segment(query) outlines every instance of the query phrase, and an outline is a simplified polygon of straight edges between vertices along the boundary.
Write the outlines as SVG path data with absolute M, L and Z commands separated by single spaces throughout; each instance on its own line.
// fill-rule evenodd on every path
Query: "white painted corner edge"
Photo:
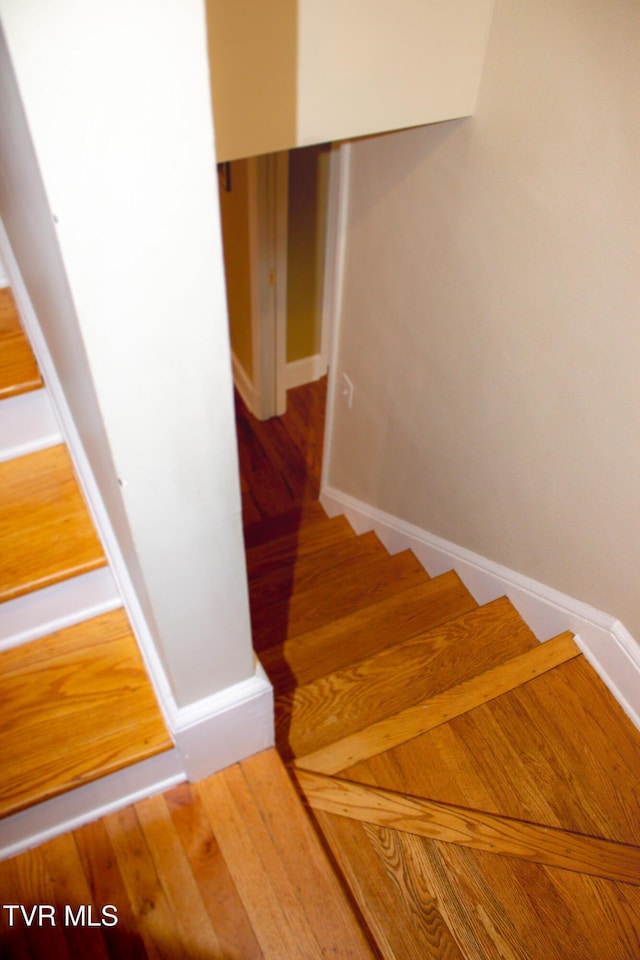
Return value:
M 538 638 L 543 642 L 564 631 L 573 631 L 579 647 L 632 722 L 640 729 L 640 646 L 622 624 L 613 617 L 578 600 L 393 516 L 330 486 L 325 486 L 319 499 L 329 516 L 344 515 L 358 534 L 373 529 L 391 554 L 410 548 L 431 577 L 453 569 L 480 605 L 506 595 Z
M 113 812 L 147 797 L 170 789 L 186 779 L 177 749 L 173 749 L 77 788 L 70 792 L 43 802 L 35 806 L 2 819 L 2 839 L 0 843 L 0 859 L 7 859 L 69 831 L 74 830 Z
M 270 747 L 275 744 L 273 689 L 260 663 L 256 661 L 256 668 L 253 676 L 191 705 L 179 709 L 173 723 L 172 732 L 189 780 L 200 780 L 234 763 Z

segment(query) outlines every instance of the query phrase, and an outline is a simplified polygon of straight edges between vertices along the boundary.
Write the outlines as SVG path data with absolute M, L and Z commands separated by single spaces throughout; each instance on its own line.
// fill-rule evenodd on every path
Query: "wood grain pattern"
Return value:
M 295 776 L 307 800 L 312 807 L 369 823 L 488 852 L 510 856 L 640 886 L 640 847 L 595 837 L 586 836 L 538 824 L 527 823 L 485 812 L 412 796 L 296 769 Z
M 296 559 L 294 563 L 282 567 L 265 576 L 250 581 L 250 599 L 252 615 L 258 621 L 269 620 L 287 600 L 296 595 L 315 588 L 322 577 L 323 587 L 327 590 L 340 585 L 344 580 L 358 577 L 360 568 L 372 561 L 388 558 L 387 552 L 373 532 L 361 536 L 349 538 L 330 547 Z
M 264 960 L 264 955 L 258 943 L 241 899 L 207 817 L 202 798 L 193 785 L 184 783 L 164 795 L 173 825 L 182 843 L 211 921 L 216 930 L 225 960 Z
M 115 957 L 119 960 L 144 960 L 147 956 L 158 955 L 153 951 L 146 951 L 142 937 L 138 929 L 134 911 L 128 896 L 126 887 L 116 854 L 107 831 L 104 818 L 76 830 L 72 833 L 78 852 L 82 870 L 90 889 L 90 897 L 86 902 L 100 908 L 107 904 L 117 906 L 118 924 L 113 927 L 103 927 L 102 932 L 110 957 Z
M 483 607 L 358 663 L 319 679 L 277 699 L 277 742 L 284 756 L 304 756 L 427 699 L 511 657 L 540 645 L 506 598 L 502 598 Z M 497 635 L 500 643 L 491 642 Z
M 428 874 L 424 867 L 423 848 L 415 838 L 382 827 L 364 824 L 364 832 L 385 868 L 388 875 L 397 889 L 410 922 L 414 937 L 418 943 L 410 955 L 418 958 L 426 956 L 459 960 L 464 960 L 463 954 L 442 915 L 437 897 L 427 881 Z
M 455 573 L 451 572 L 393 595 L 298 637 L 289 638 L 286 643 L 268 648 L 259 655 L 277 694 L 283 694 L 296 685 L 302 686 L 359 660 L 366 659 L 383 650 L 475 609 L 477 605 Z
M 243 525 L 243 531 L 245 546 L 247 550 L 281 537 L 295 535 L 302 527 L 324 522 L 329 519 L 320 503 L 316 501 L 302 501 L 284 512 L 276 515 L 258 519 Z
M 175 902 L 165 888 L 163 874 L 159 874 L 133 805 L 103 818 L 103 822 L 124 884 L 128 901 L 133 915 L 134 929 L 142 941 L 147 956 L 163 960 L 178 956 L 190 956 L 189 941 L 185 938 L 180 922 L 181 904 Z
M 514 689 L 581 654 L 571 634 L 567 633 L 538 646 L 525 653 L 425 700 L 309 754 L 295 760 L 295 765 L 308 770 L 328 774 L 333 774 L 400 745 Z
M 0 663 L 0 681 L 4 697 L 1 725 L 3 774 L 0 786 L 0 810 L 3 816 L 76 786 L 168 749 L 172 746 L 124 611 L 117 610 L 3 653 Z
M 171 906 L 174 918 L 174 936 L 176 943 L 183 943 L 187 955 L 192 954 L 223 958 L 224 953 L 210 916 L 205 907 L 198 884 L 194 876 L 188 859 L 169 815 L 164 797 L 157 796 L 144 799 L 136 804 L 136 814 L 150 855 L 166 896 Z
M 405 834 L 398 834 L 401 843 L 408 848 L 411 856 L 418 851 L 420 868 L 428 885 L 437 891 L 439 904 L 445 920 L 455 931 L 464 955 L 495 960 L 529 958 L 533 960 L 581 960 L 587 957 L 602 957 L 626 960 L 636 955 L 640 936 L 640 888 L 521 860 L 493 855 L 450 844 L 431 841 Z
M 633 844 L 640 844 L 640 820 L 638 816 L 638 771 L 640 767 L 640 735 L 621 712 L 617 723 L 605 727 L 609 695 L 584 657 L 576 657 L 504 695 L 377 757 L 352 767 L 346 776 L 393 789 L 569 829 L 576 832 L 603 836 Z
M 21 327 L 11 291 L 3 287 L 0 291 L 0 400 L 42 387 L 42 381 L 34 355 Z
M 315 523 L 304 525 L 294 532 L 270 541 L 248 548 L 246 552 L 248 577 L 252 579 L 265 576 L 279 569 L 284 565 L 291 567 L 294 557 L 301 557 L 332 546 L 346 539 L 355 538 L 355 533 L 344 517 L 336 517 Z
M 436 912 L 440 915 L 440 905 L 422 889 L 420 907 L 414 903 L 407 905 L 399 885 L 394 882 L 366 833 L 367 826 L 362 823 L 320 811 L 312 811 L 336 862 L 351 890 L 368 928 L 372 931 L 384 960 L 424 960 L 432 957 L 438 960 L 461 960 L 451 932 L 441 925 Z M 427 919 L 427 931 L 423 931 L 423 912 Z
M 315 932 L 327 930 L 327 921 L 330 917 L 334 943 L 322 941 L 323 950 L 337 957 L 352 957 L 369 956 L 369 947 L 355 919 L 338 881 L 312 827 L 307 814 L 284 766 L 275 751 L 265 751 L 244 762 L 241 767 L 255 804 L 267 827 L 271 841 L 288 877 L 296 877 L 298 886 L 302 891 L 302 901 L 310 922 Z M 306 895 L 307 891 L 314 891 L 311 899 Z
M 106 564 L 106 559 L 77 485 L 69 456 L 64 446 L 58 445 L 41 451 L 0 464 L 0 601 L 8 600 L 75 575 L 95 569 Z
M 236 394 L 236 420 L 240 465 L 243 481 L 243 505 L 245 519 L 279 515 L 294 503 L 317 498 L 319 494 L 320 471 L 322 452 L 326 390 L 326 376 L 318 381 L 287 392 L 287 413 L 283 416 L 261 423 L 248 413 L 242 399 Z
M 378 602 L 382 599 L 422 582 L 427 578 L 425 572 L 411 551 L 405 551 L 391 557 L 386 554 L 371 557 L 359 564 L 357 576 L 353 570 L 347 577 L 340 567 L 330 569 L 309 588 L 277 602 L 251 610 L 254 647 L 257 651 L 319 627 L 350 612 Z
M 228 769 L 197 786 L 235 883 L 240 893 L 265 956 L 296 958 L 331 956 L 356 959 L 373 956 L 347 905 L 315 837 L 310 831 L 303 809 L 283 775 L 279 760 L 272 750 Z

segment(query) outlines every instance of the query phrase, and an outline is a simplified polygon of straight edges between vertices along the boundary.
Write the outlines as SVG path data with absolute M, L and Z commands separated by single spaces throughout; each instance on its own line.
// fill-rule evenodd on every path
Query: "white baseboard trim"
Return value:
M 273 688 L 258 662 L 254 676 L 192 705 L 176 711 L 171 729 L 176 745 L 174 749 L 110 775 L 3 819 L 0 859 L 5 859 L 147 797 L 167 790 L 184 780 L 197 781 L 274 745 Z
M 3 603 L 0 624 L 0 652 L 12 648 L 118 608 L 122 606 L 122 601 L 110 569 L 106 567 L 73 578 Z
M 260 395 L 236 355 L 232 351 L 232 369 L 234 385 L 244 402 L 248 410 L 256 417 L 260 409 Z
M 2 820 L 2 838 L 0 842 L 0 860 L 11 857 L 69 831 L 77 828 L 144 798 L 167 790 L 186 779 L 178 752 L 174 749 L 77 788 L 69 793 L 56 797 L 8 817 Z
M 327 373 L 327 364 L 320 353 L 311 356 L 287 363 L 285 369 L 285 389 L 288 390 L 313 382 L 319 379 Z
M 358 534 L 373 529 L 391 554 L 410 548 L 430 575 L 436 576 L 453 568 L 479 604 L 485 603 L 504 595 L 510 599 L 525 621 L 542 642 L 566 630 L 572 631 L 581 650 L 635 725 L 640 729 L 640 646 L 619 620 L 563 593 L 432 534 L 361 501 L 335 488 L 326 486 L 319 499 L 329 516 L 344 514 Z
M 47 394 L 43 388 L 6 399 L 1 401 L 0 433 L 0 463 L 44 449 L 62 442 L 62 435 Z
M 249 756 L 273 746 L 275 741 L 274 724 L 273 689 L 261 665 L 257 662 L 254 676 L 187 707 L 178 710 L 172 731 L 189 780 L 199 780 Z

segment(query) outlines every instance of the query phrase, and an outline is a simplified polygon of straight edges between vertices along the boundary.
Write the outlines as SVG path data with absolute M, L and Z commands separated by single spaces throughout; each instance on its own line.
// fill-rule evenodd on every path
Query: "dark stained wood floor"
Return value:
M 287 412 L 281 417 L 261 423 L 248 413 L 244 403 L 236 392 L 236 416 L 245 527 L 266 517 L 276 517 L 309 502 L 316 501 L 319 495 L 327 382 L 327 377 L 287 392 Z

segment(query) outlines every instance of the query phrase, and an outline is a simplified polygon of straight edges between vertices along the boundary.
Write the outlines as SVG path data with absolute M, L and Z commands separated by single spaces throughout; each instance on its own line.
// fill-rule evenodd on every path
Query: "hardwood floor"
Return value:
M 46 904 L 52 908 L 55 928 L 48 917 L 29 925 L 17 910 L 11 927 L 7 908 L 0 911 L 2 957 L 69 958 L 220 958 L 227 960 L 319 960 L 328 956 L 352 960 L 375 958 L 275 751 L 267 751 L 196 785 L 183 784 L 163 795 L 151 797 L 0 864 L 0 889 L 3 904 L 23 904 L 30 915 L 33 905 Z M 77 919 L 81 905 L 91 905 L 93 926 L 84 925 L 72 926 L 68 914 Z
M 193 786 L 187 784 L 128 808 L 0 865 L 2 903 L 51 904 L 63 917 L 65 905 L 118 906 L 118 924 L 111 927 L 41 927 L 3 920 L 7 957 L 216 957 L 273 960 L 328 956 L 396 960 L 633 960 L 640 956 L 640 735 L 589 666 L 568 632 L 541 645 L 505 597 L 480 607 L 453 572 L 431 579 L 409 554 L 389 558 L 373 533 L 356 536 L 343 518 L 327 519 L 317 503 L 324 383 L 290 392 L 289 412 L 282 420 L 258 424 L 238 401 L 238 428 L 248 568 L 256 649 L 275 687 L 278 750 L 291 763 L 289 773 L 271 750 Z

